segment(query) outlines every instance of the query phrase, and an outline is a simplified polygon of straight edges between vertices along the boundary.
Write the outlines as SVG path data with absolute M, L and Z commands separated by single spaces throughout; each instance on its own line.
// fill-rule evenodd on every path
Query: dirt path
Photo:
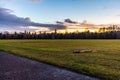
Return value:
M 46 64 L 31 60 L 24 58 L 18 57 L 11 54 L 8 54 L 4 52 L 0 52 L 0 80 L 98 80 L 98 79 L 90 77 L 83 75 L 79 75 L 81 74 L 75 73 L 70 71 L 55 67 L 55 66 L 50 65 Z

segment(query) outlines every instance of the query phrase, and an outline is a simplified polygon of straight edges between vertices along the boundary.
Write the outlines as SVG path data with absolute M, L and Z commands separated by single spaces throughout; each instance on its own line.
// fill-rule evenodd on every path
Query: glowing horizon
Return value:
M 101 25 L 116 24 L 120 24 L 120 4 L 119 6 L 120 0 L 99 0 L 101 1 L 95 0 L 41 0 L 36 1 L 32 0 L 0 0 L 0 30 L 3 31 L 22 31 L 27 30 L 32 32 L 37 31 L 51 31 L 55 29 L 67 30 L 66 29 L 67 26 L 67 29 L 74 29 L 70 31 L 72 32 L 77 29 L 83 28 L 97 29 Z M 85 26 L 85 27 L 82 26 L 81 23 L 85 23 L 88 22 Z M 94 33 L 94 30 L 90 30 L 93 31 Z M 58 23 L 55 22 L 57 21 Z

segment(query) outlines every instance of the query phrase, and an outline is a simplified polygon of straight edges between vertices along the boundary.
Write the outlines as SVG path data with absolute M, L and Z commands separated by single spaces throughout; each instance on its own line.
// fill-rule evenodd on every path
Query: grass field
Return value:
M 97 77 L 102 79 L 111 80 L 120 80 L 120 40 L 0 40 L 0 50 L 1 50 L 12 53 L 17 55 L 26 57 L 37 60 L 43 62 L 66 68 L 66 69 L 70 69 L 77 72 L 88 75 Z M 73 50 L 75 50 L 76 49 L 91 49 L 94 51 L 91 53 L 73 54 Z

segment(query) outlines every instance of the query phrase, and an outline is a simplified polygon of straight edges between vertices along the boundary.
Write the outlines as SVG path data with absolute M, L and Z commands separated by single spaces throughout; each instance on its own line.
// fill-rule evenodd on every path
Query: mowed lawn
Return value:
M 100 79 L 113 80 L 120 80 L 120 40 L 0 40 L 0 50 L 4 51 L 21 56 L 26 57 L 43 62 L 56 65 L 57 66 L 63 67 L 67 69 L 68 69 L 84 74 L 100 78 Z M 83 49 L 91 49 L 94 51 L 91 53 L 85 53 L 77 54 L 73 54 L 73 50 L 77 50 L 76 49 L 80 50 Z

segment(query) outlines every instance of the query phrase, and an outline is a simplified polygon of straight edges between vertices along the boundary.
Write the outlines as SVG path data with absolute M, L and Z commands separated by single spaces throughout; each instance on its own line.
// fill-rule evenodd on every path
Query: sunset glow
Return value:
M 53 0 L 11 0 L 0 0 L 0 31 L 2 32 L 7 31 L 12 32 L 16 31 L 18 32 L 22 32 L 25 30 L 29 31 L 30 32 L 37 32 L 41 31 L 42 32 L 46 31 L 47 32 L 52 32 L 56 29 L 57 29 L 59 33 L 72 32 L 84 32 L 87 27 L 89 31 L 92 32 L 98 32 L 98 29 L 101 27 L 108 27 L 110 23 L 111 24 L 120 24 L 120 4 L 119 6 L 120 0 L 99 0 L 101 1 L 95 0 Z

